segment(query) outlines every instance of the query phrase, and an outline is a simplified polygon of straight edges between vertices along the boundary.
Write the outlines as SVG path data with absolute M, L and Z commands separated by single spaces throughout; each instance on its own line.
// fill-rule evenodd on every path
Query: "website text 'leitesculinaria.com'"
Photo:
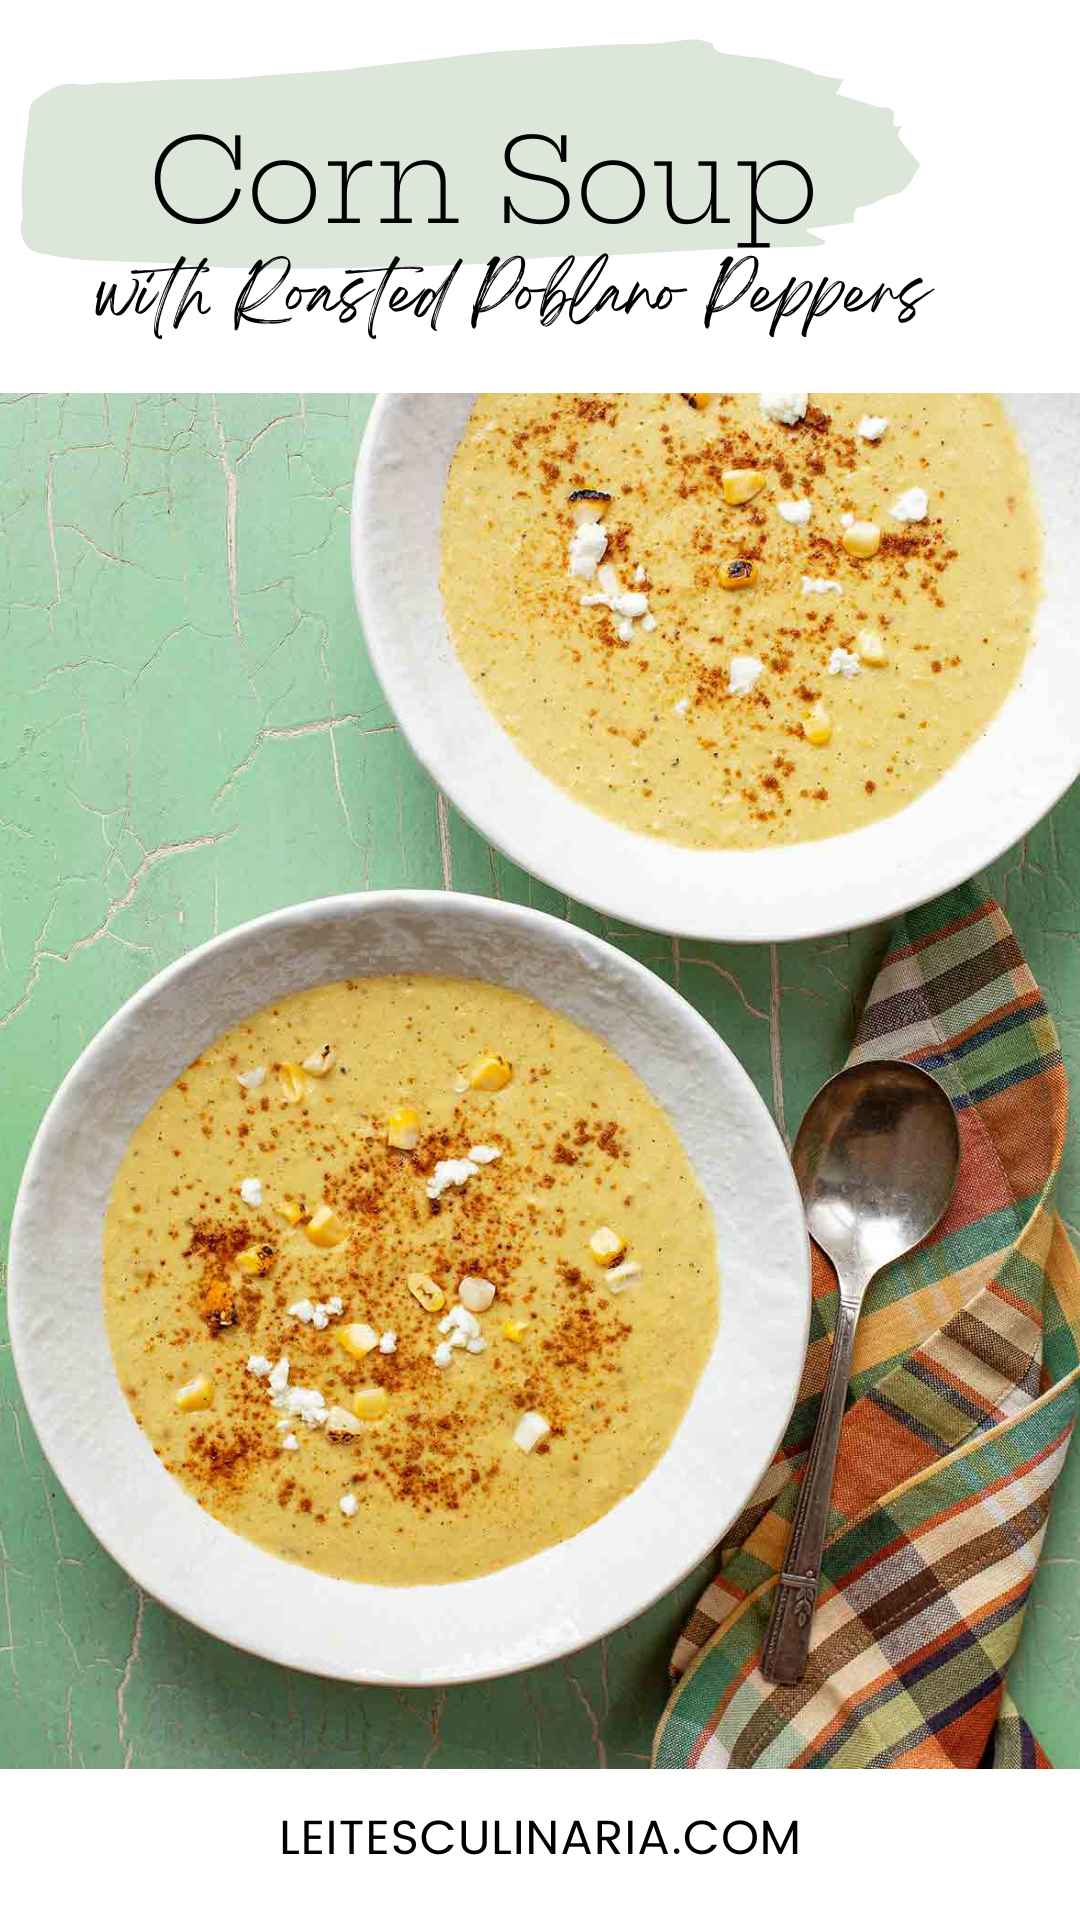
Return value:
M 798 1855 L 798 1821 L 775 1827 L 767 1820 L 733 1818 L 725 1823 L 697 1817 L 684 1826 L 665 1829 L 656 1819 L 539 1820 L 531 1818 L 430 1819 L 329 1817 L 282 1821 L 281 1855 L 292 1857 L 341 1855 L 357 1857 L 435 1855 L 526 1857 L 582 1854 L 592 1857 L 729 1853 L 733 1855 Z

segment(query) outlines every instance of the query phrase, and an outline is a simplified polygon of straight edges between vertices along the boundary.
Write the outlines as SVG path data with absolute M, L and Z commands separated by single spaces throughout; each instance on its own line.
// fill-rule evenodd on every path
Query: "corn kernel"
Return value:
M 279 1063 L 277 1070 L 283 1102 L 288 1105 L 297 1104 L 304 1099 L 306 1087 L 304 1076 L 300 1068 L 292 1062 Z
M 881 541 L 881 529 L 873 522 L 855 521 L 843 530 L 842 545 L 851 556 L 858 558 L 870 558 L 878 552 Z
M 353 1411 L 360 1420 L 374 1421 L 383 1418 L 389 1409 L 389 1396 L 386 1389 L 380 1385 L 361 1389 L 354 1395 L 352 1405 Z
M 493 1092 L 503 1090 L 512 1078 L 512 1068 L 510 1062 L 502 1055 L 495 1053 L 487 1053 L 481 1055 L 470 1067 L 467 1074 L 469 1085 L 472 1089 Z
M 759 573 L 754 561 L 744 558 L 738 558 L 728 563 L 721 572 L 720 583 L 725 590 L 737 590 L 747 588 L 754 584 Z
M 322 1048 L 315 1051 L 305 1058 L 302 1064 L 303 1071 L 314 1077 L 321 1077 L 329 1073 L 335 1061 L 335 1051 L 328 1042 Z
M 319 1203 L 305 1227 L 305 1232 L 311 1244 L 324 1248 L 332 1248 L 339 1245 L 348 1238 L 349 1230 L 332 1208 L 325 1203 Z
M 823 702 L 817 702 L 802 724 L 804 736 L 811 745 L 822 746 L 829 741 L 832 731 L 831 718 Z
M 531 1453 L 538 1443 L 546 1438 L 551 1430 L 550 1424 L 543 1415 L 536 1411 L 528 1411 L 520 1418 L 513 1435 L 513 1444 L 526 1453 Z
M 707 405 L 710 395 L 706 393 L 683 393 L 681 396 L 693 410 L 701 410 Z
M 377 1346 L 379 1337 L 373 1328 L 364 1323 L 352 1323 L 338 1328 L 335 1332 L 335 1339 L 340 1348 L 352 1359 L 362 1359 Z
M 516 1343 L 520 1343 L 529 1324 L 527 1320 L 518 1320 L 508 1319 L 502 1323 L 501 1330 L 503 1337 Z
M 209 1376 L 197 1375 L 175 1394 L 175 1405 L 182 1413 L 207 1409 L 211 1405 L 214 1394 L 213 1382 Z
M 443 1289 L 426 1273 L 417 1272 L 409 1275 L 406 1282 L 408 1290 L 425 1312 L 431 1313 L 440 1312 L 445 1305 L 446 1298 Z
M 882 667 L 886 661 L 886 650 L 884 641 L 880 635 L 865 631 L 858 636 L 857 651 L 859 659 L 868 667 Z
M 600 1227 L 589 1238 L 589 1247 L 595 1261 L 604 1268 L 609 1268 L 617 1262 L 625 1251 L 626 1241 L 609 1227 Z
M 722 473 L 722 492 L 725 503 L 732 505 L 745 504 L 762 490 L 766 483 L 765 473 L 752 469 L 728 469 Z
M 386 1139 L 389 1146 L 402 1151 L 412 1151 L 417 1146 L 420 1136 L 419 1117 L 415 1109 L 409 1106 L 403 1105 L 392 1110 L 387 1119 Z
M 628 1287 L 641 1283 L 642 1270 L 640 1263 L 630 1260 L 625 1260 L 607 1270 L 607 1280 L 612 1293 L 619 1294 Z
M 325 1424 L 324 1431 L 333 1440 L 342 1441 L 356 1436 L 361 1430 L 361 1423 L 354 1414 L 339 1406 L 333 1406 L 329 1411 Z
M 274 1203 L 274 1211 L 290 1225 L 296 1225 L 300 1223 L 307 1217 L 305 1207 L 298 1201 L 288 1197 Z
M 459 1282 L 458 1295 L 461 1305 L 474 1314 L 486 1312 L 495 1299 L 496 1289 L 493 1283 L 475 1275 L 467 1275 Z
M 234 1263 L 237 1269 L 244 1273 L 262 1277 L 270 1271 L 276 1257 L 276 1250 L 270 1242 L 250 1245 L 237 1254 Z

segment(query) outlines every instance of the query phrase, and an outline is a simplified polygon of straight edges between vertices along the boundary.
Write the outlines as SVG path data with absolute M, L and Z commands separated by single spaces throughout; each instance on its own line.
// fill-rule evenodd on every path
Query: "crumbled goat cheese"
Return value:
M 633 638 L 634 624 L 639 619 L 644 629 L 647 621 L 651 623 L 647 630 L 652 631 L 656 624 L 650 612 L 647 594 L 637 591 L 625 591 L 621 587 L 614 567 L 604 566 L 599 569 L 598 577 L 602 591 L 584 595 L 581 603 L 583 607 L 605 606 L 616 617 L 618 638 L 625 640 Z
M 462 1186 L 477 1170 L 477 1163 L 469 1157 L 465 1159 L 451 1159 L 437 1162 L 433 1174 L 426 1183 L 427 1196 L 431 1199 L 438 1199 L 450 1186 Z
M 857 424 L 856 432 L 859 437 L 869 441 L 876 441 L 881 439 L 889 424 L 887 417 L 864 415 Z
M 274 1397 L 272 1403 L 276 1409 L 301 1419 L 306 1426 L 313 1428 L 324 1425 L 328 1413 L 322 1391 L 290 1386 Z
M 840 583 L 827 579 L 808 576 L 802 576 L 801 590 L 803 594 L 821 594 L 832 592 L 838 595 L 843 591 Z
M 569 571 L 572 577 L 590 579 L 594 576 L 607 548 L 607 534 L 600 520 L 586 520 L 577 526 L 571 538 L 568 559 Z
M 454 1305 L 438 1324 L 438 1330 L 445 1338 L 434 1351 L 433 1358 L 436 1366 L 443 1369 L 450 1365 L 455 1352 L 463 1350 L 476 1354 L 485 1351 L 487 1343 L 480 1334 L 480 1322 L 470 1310 L 459 1302 Z
M 242 1086 L 251 1091 L 257 1090 L 263 1083 L 266 1077 L 266 1067 L 258 1066 L 239 1073 L 235 1077 Z
M 388 1329 L 383 1332 L 379 1341 L 379 1351 L 384 1354 L 392 1354 L 396 1352 L 397 1344 L 396 1332 Z
M 812 508 L 810 500 L 787 500 L 777 502 L 777 510 L 783 520 L 790 524 L 804 525 L 810 520 Z
M 307 1427 L 315 1427 L 323 1425 L 327 1416 L 323 1394 L 318 1389 L 307 1389 L 289 1385 L 289 1358 L 283 1354 L 270 1372 L 267 1381 L 272 1407 L 278 1412 L 289 1417 L 299 1417 Z
M 298 1450 L 299 1445 L 298 1438 L 290 1431 L 286 1432 L 282 1440 L 282 1448 L 285 1450 Z
M 674 713 L 681 716 L 685 714 L 689 709 L 691 704 L 688 697 L 684 697 L 676 702 L 673 709 Z
M 294 1302 L 287 1309 L 287 1313 L 305 1324 L 311 1325 L 318 1330 L 325 1329 L 331 1318 L 340 1316 L 343 1310 L 343 1303 L 337 1295 L 325 1302 L 313 1302 L 306 1298 Z
M 251 1354 L 247 1361 L 247 1371 L 257 1378 L 264 1378 L 271 1373 L 271 1364 L 265 1356 L 257 1354 Z
M 753 689 L 763 670 L 763 663 L 752 656 L 733 655 L 729 663 L 729 693 L 736 695 L 741 695 L 749 692 Z
M 635 567 L 634 576 L 635 584 L 640 585 L 644 584 L 648 579 L 647 571 L 643 565 L 639 564 Z
M 831 675 L 842 675 L 846 677 L 853 677 L 861 671 L 860 663 L 857 657 L 842 647 L 836 647 L 830 655 L 827 671 Z
M 339 1500 L 339 1508 L 344 1516 L 350 1518 L 358 1512 L 358 1499 L 353 1493 L 345 1493 Z
M 439 1332 L 448 1333 L 452 1331 L 462 1331 L 467 1338 L 476 1337 L 480 1332 L 480 1324 L 475 1315 L 464 1304 L 456 1303 L 439 1323 Z
M 771 392 L 759 394 L 760 409 L 764 417 L 771 421 L 787 425 L 794 425 L 804 417 L 807 409 L 809 398 L 808 393 L 782 392 Z
M 467 1158 L 479 1165 L 489 1164 L 501 1157 L 501 1150 L 491 1145 L 479 1144 L 470 1147 L 467 1151 Z
M 239 1188 L 241 1200 L 250 1207 L 261 1207 L 263 1203 L 263 1189 L 261 1180 L 255 1176 L 243 1179 Z
M 924 489 L 916 486 L 905 491 L 889 509 L 891 517 L 902 522 L 920 521 L 926 518 L 928 510 L 928 495 Z

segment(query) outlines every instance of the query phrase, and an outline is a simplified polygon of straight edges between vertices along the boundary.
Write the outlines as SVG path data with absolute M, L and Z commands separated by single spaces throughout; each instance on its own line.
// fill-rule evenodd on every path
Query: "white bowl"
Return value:
M 613 1629 L 649 1605 L 702 1559 L 744 1505 L 780 1440 L 798 1386 L 809 1317 L 809 1260 L 800 1202 L 785 1151 L 766 1108 L 730 1050 L 684 1001 L 634 960 L 558 919 L 527 909 L 460 895 L 398 892 L 333 898 L 282 910 L 224 935 L 167 968 L 119 1010 L 71 1069 L 42 1122 L 21 1183 L 11 1235 L 10 1326 L 20 1385 L 49 1461 L 86 1522 L 139 1585 L 200 1627 L 256 1654 L 327 1676 L 399 1684 L 433 1684 L 489 1677 L 561 1656 Z M 273 999 L 335 978 L 395 971 L 469 975 L 523 990 L 592 1029 L 632 1066 L 671 1116 L 714 1212 L 722 1280 L 720 1333 L 686 1415 L 667 1453 L 637 1491 L 576 1537 L 482 1579 L 435 1587 L 364 1587 L 289 1564 L 230 1532 L 207 1514 L 158 1461 L 123 1398 L 110 1357 L 102 1307 L 101 1238 L 109 1190 L 130 1135 L 160 1092 L 217 1035 Z
M 418 757 L 460 811 L 510 858 L 560 891 L 624 921 L 689 937 L 760 941 L 813 937 L 887 918 L 971 876 L 1029 830 L 1080 772 L 1080 396 L 1023 395 L 1006 400 L 1029 460 L 1045 533 L 1044 591 L 1034 641 L 1019 681 L 985 733 L 933 787 L 901 812 L 854 832 L 796 846 L 748 851 L 701 851 L 669 844 L 618 825 L 572 799 L 526 759 L 486 707 L 450 643 L 438 587 L 442 507 L 447 473 L 475 395 L 394 394 L 380 397 L 369 420 L 358 463 L 352 511 L 353 576 L 369 652 L 388 699 Z

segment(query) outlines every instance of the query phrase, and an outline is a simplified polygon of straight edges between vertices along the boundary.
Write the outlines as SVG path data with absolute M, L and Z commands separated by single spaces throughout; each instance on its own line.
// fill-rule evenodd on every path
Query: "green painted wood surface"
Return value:
M 29 1142 L 56 1083 L 104 1019 L 158 968 L 220 929 L 305 896 L 392 884 L 470 890 L 528 902 L 602 932 L 676 985 L 732 1043 L 782 1123 L 797 1117 L 817 1082 L 842 1060 L 854 1012 L 883 941 L 880 930 L 770 951 L 684 943 L 606 923 L 536 884 L 490 849 L 440 798 L 400 738 L 365 657 L 351 594 L 347 541 L 351 475 L 369 401 L 353 398 L 12 397 L 0 404 L 0 1049 L 0 1205 L 6 1222 Z M 335 1685 L 278 1670 L 219 1645 L 139 1595 L 80 1522 L 46 1468 L 20 1400 L 6 1340 L 0 1348 L 0 1762 L 30 1766 L 643 1766 L 665 1691 L 666 1650 L 704 1572 L 610 1640 L 566 1661 L 494 1685 L 412 1693 Z M 1058 1764 L 1080 1766 L 1080 1448 L 1060 1490 L 1014 1676 L 1017 1695 Z M 1075 1081 L 1080 1073 L 1078 902 L 1080 891 L 1080 791 L 1075 791 L 992 875 L 1057 1018 Z M 1080 1171 L 1074 1146 L 1059 1189 L 1065 1216 L 1080 1214 Z

